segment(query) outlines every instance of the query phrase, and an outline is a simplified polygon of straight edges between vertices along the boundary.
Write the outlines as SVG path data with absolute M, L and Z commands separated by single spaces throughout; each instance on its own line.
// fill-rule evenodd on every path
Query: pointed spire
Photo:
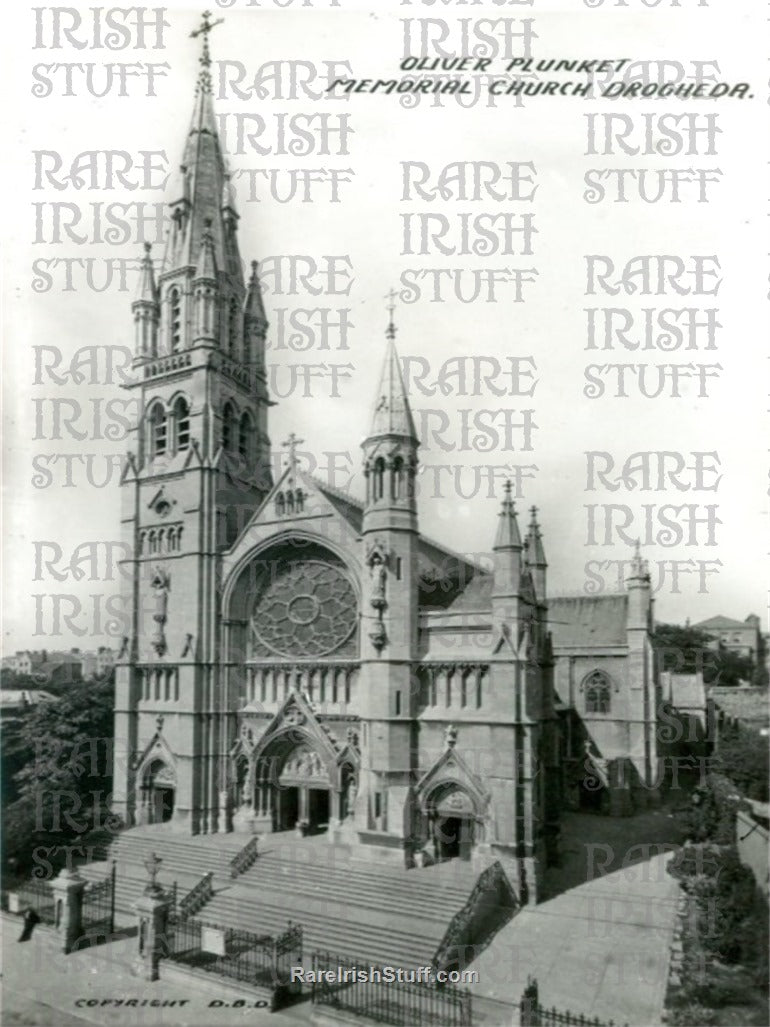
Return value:
M 258 263 L 255 259 L 251 264 L 251 274 L 248 285 L 244 309 L 245 321 L 247 326 L 252 325 L 260 332 L 266 331 L 268 324 L 263 301 L 260 281 L 258 271 Z
M 172 229 L 169 233 L 163 264 L 165 276 L 184 268 L 194 267 L 200 255 L 205 223 L 209 221 L 217 267 L 236 278 L 239 289 L 244 285 L 235 232 L 226 223 L 236 224 L 237 215 L 231 181 L 219 138 L 213 104 L 209 43 L 208 34 L 222 19 L 212 22 L 210 13 L 205 11 L 200 27 L 191 33 L 192 37 L 202 36 L 200 67 L 195 92 L 193 115 L 181 163 L 181 175 L 177 183 L 177 192 L 171 204 Z
M 646 577 L 648 572 L 647 562 L 642 559 L 639 539 L 635 541 L 634 553 L 631 562 L 631 566 L 629 575 L 629 579 L 642 579 Z
M 217 282 L 217 264 L 216 257 L 211 229 L 211 218 L 206 220 L 196 267 L 195 280 L 207 280 Z
M 536 519 L 537 511 L 537 507 L 533 506 L 530 509 L 531 517 L 525 542 L 527 562 L 531 567 L 547 567 L 547 562 L 545 556 L 540 529 Z
M 156 304 L 158 298 L 157 289 L 155 281 L 153 264 L 151 256 L 151 244 L 148 242 L 144 242 L 144 255 L 141 262 L 140 269 L 140 276 L 136 294 L 135 303 Z
M 417 434 L 405 388 L 400 362 L 392 337 L 389 337 L 387 348 L 371 422 L 369 438 L 384 436 L 397 436 L 417 442 Z
M 497 550 L 504 549 L 511 549 L 522 550 L 522 544 L 514 503 L 512 497 L 512 486 L 510 481 L 506 481 L 504 488 L 504 495 L 498 523 L 497 532 L 493 549 Z

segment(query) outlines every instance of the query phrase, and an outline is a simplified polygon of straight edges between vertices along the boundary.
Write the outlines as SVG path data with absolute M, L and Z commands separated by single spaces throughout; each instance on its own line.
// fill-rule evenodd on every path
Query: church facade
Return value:
M 238 218 L 214 119 L 206 42 L 163 261 L 157 272 L 147 249 L 133 309 L 136 345 L 134 391 L 141 411 L 122 482 L 124 534 L 134 553 L 124 577 L 132 624 L 116 664 L 114 808 L 128 824 L 167 821 L 169 829 L 188 832 L 267 831 L 327 832 L 330 839 L 407 861 L 489 853 L 508 861 L 533 891 L 558 820 L 556 720 L 547 621 L 545 555 L 536 521 L 522 540 L 509 489 L 503 498 L 497 524 L 488 526 L 493 569 L 484 568 L 420 535 L 415 485 L 419 447 L 390 324 L 383 339 L 381 380 L 361 449 L 367 496 L 360 502 L 304 472 L 291 439 L 281 474 L 272 481 L 265 362 L 266 317 L 255 263 L 246 281 L 237 240 Z
M 122 529 L 134 555 L 125 568 L 124 585 L 131 622 L 116 664 L 114 808 L 127 825 L 166 821 L 170 830 L 192 833 L 290 831 L 322 834 L 363 853 L 415 862 L 488 855 L 502 860 L 519 886 L 535 897 L 544 866 L 556 856 L 563 779 L 563 717 L 557 707 L 547 593 L 547 564 L 535 510 L 523 538 L 509 488 L 505 490 L 496 524 L 487 525 L 491 559 L 483 566 L 420 535 L 416 492 L 419 446 L 390 322 L 381 346 L 382 371 L 369 425 L 362 427 L 362 463 L 367 493 L 360 501 L 308 474 L 297 460 L 294 436 L 287 442 L 285 464 L 273 481 L 265 367 L 267 324 L 256 263 L 246 279 L 238 244 L 238 217 L 213 112 L 206 32 L 192 122 L 170 211 L 170 228 L 162 263 L 156 268 L 147 249 L 134 304 L 135 381 L 127 386 L 139 400 L 140 413 L 122 480 Z

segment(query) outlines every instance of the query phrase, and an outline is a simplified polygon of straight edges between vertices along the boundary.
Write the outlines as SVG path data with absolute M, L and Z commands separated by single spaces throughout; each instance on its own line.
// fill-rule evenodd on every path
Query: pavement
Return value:
M 669 953 L 677 911 L 678 884 L 664 869 L 672 854 L 658 853 L 629 867 L 591 879 L 535 907 L 526 907 L 494 937 L 489 946 L 471 965 L 479 974 L 479 982 L 470 986 L 473 994 L 504 1002 L 519 1003 L 529 975 L 538 979 L 540 1005 L 560 1011 L 637 1027 L 660 1027 L 668 975 Z
M 65 955 L 58 948 L 53 932 L 37 927 L 28 943 L 18 943 L 22 928 L 20 918 L 2 913 L 3 972 L 2 1027 L 90 1027 L 95 1024 L 131 1027 L 242 1027 L 246 1024 L 279 1027 L 307 1026 L 310 1018 L 310 1002 L 305 1002 L 273 1014 L 248 998 L 238 1007 L 235 999 L 213 981 L 197 983 L 186 978 L 182 984 L 167 980 L 149 982 L 135 974 L 133 967 L 137 944 L 136 936 Z M 136 1005 L 126 1005 L 126 1000 L 135 1000 Z

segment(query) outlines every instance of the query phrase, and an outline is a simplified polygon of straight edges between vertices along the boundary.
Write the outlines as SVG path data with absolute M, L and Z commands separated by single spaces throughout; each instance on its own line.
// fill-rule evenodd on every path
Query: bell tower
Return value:
M 355 820 L 363 830 L 394 836 L 402 835 L 414 757 L 413 729 L 417 698 L 412 667 L 417 654 L 418 596 L 418 528 L 416 502 L 417 451 L 419 444 L 396 350 L 391 291 L 390 317 L 386 333 L 387 346 L 368 435 L 362 444 L 366 495 L 362 531 L 366 569 L 363 598 L 361 654 L 364 689 L 362 707 L 362 779 Z
M 163 260 L 157 268 L 146 245 L 133 312 L 135 328 L 134 381 L 127 386 L 138 400 L 138 417 L 123 478 L 122 531 L 134 554 L 124 568 L 125 607 L 128 618 L 116 679 L 114 807 L 127 823 L 170 820 L 174 828 L 195 833 L 217 830 L 221 698 L 217 669 L 220 554 L 234 541 L 271 486 L 264 345 L 267 327 L 256 262 L 246 283 L 238 246 L 238 214 L 213 112 L 208 35 L 214 26 L 207 13 L 194 35 L 203 39 L 193 113 L 170 211 L 170 223 Z

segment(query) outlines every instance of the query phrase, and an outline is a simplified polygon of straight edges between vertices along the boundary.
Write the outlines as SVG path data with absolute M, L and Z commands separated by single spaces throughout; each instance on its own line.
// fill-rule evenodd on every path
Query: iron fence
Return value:
M 194 918 L 172 914 L 169 921 L 165 954 L 167 958 L 250 985 L 278 989 L 288 985 L 290 976 L 289 968 L 301 959 L 302 945 L 302 930 L 300 926 L 290 924 L 288 930 L 277 938 L 267 934 L 261 935 L 248 931 L 223 927 Z
M 83 936 L 101 934 L 108 936 L 112 935 L 114 929 L 116 865 L 113 861 L 111 869 L 106 878 L 100 881 L 90 883 L 84 890 L 83 895 L 81 922 Z
M 389 1024 L 398 1027 L 470 1027 L 472 1020 L 471 992 L 450 985 L 386 980 L 379 978 L 360 980 L 360 962 L 334 953 L 315 951 L 312 958 L 313 978 L 311 1000 L 313 1004 L 329 1006 L 354 1015 L 357 1020 Z M 333 983 L 327 978 L 319 980 L 322 971 L 331 973 L 335 979 Z
M 52 885 L 48 882 L 31 880 L 24 883 L 15 889 L 18 899 L 19 911 L 23 911 L 28 908 L 34 909 L 43 924 L 55 925 L 55 900 Z
M 603 1021 L 566 1010 L 549 1009 L 539 1004 L 537 980 L 530 977 L 524 990 L 520 1004 L 520 1021 L 521 1027 L 616 1027 L 613 1020 Z

